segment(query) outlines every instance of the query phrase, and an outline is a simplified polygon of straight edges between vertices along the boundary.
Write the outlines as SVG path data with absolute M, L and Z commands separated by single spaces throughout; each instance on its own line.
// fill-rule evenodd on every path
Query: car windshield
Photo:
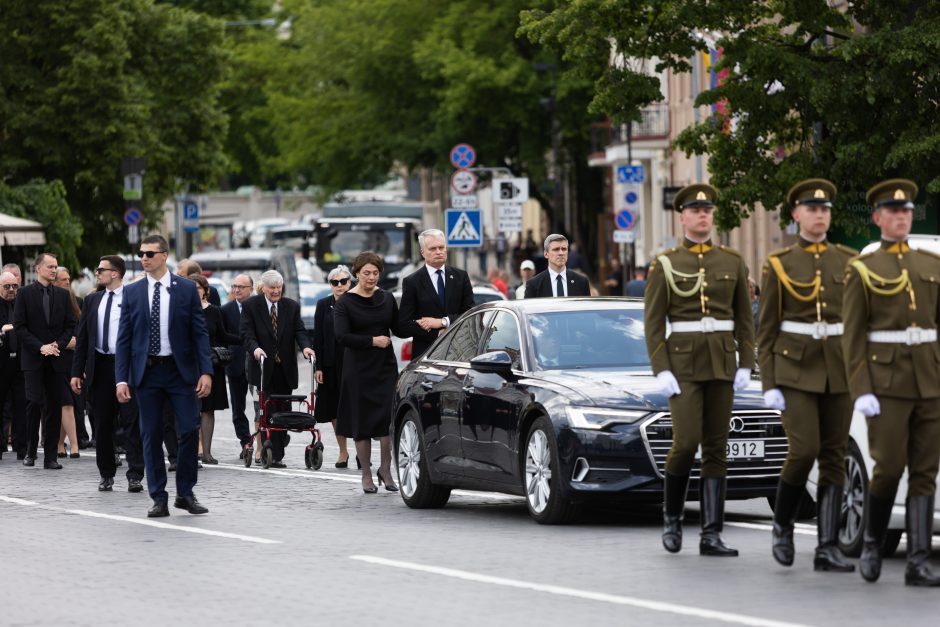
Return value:
M 405 231 L 394 227 L 382 228 L 375 224 L 331 224 L 328 230 L 323 233 L 318 241 L 318 256 L 328 263 L 341 263 L 350 264 L 361 251 L 368 250 L 375 251 L 386 263 L 402 263 L 407 258 L 405 236 Z
M 533 339 L 536 361 L 541 369 L 602 368 L 609 367 L 649 367 L 641 309 L 601 309 L 529 314 L 528 321 Z

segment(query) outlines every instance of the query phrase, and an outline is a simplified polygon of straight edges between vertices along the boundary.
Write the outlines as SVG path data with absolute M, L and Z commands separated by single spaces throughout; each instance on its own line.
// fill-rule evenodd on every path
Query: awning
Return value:
M 46 244 L 46 240 L 43 225 L 37 222 L 0 213 L 0 245 L 15 246 L 41 246 Z

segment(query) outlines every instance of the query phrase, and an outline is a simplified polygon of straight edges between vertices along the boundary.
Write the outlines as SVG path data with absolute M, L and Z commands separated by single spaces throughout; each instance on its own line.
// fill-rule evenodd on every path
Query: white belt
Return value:
M 879 343 L 888 343 L 914 345 L 918 345 L 937 341 L 937 329 L 926 329 L 918 327 L 908 327 L 907 329 L 901 330 L 886 330 L 872 331 L 867 334 L 868 342 Z
M 820 339 L 833 336 L 841 336 L 844 332 L 844 327 L 843 323 L 828 323 L 822 322 L 808 323 L 804 323 L 792 321 L 782 321 L 780 324 L 780 331 L 795 334 L 811 336 L 815 339 Z
M 694 332 L 709 333 L 719 331 L 734 331 L 734 320 L 720 320 L 710 317 L 704 317 L 698 321 L 680 321 L 667 323 L 668 331 L 674 332 Z

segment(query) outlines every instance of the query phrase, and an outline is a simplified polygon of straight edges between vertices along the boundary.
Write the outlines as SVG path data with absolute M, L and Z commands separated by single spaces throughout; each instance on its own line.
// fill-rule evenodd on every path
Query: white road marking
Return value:
M 367 555 L 351 555 L 350 559 L 378 565 L 421 572 L 473 582 L 507 587 L 562 596 L 640 608 L 655 611 L 729 623 L 759 627 L 807 627 L 801 624 L 772 620 L 741 614 L 712 610 L 690 606 L 565 587 L 494 576 L 467 571 L 389 559 Z
M 0 495 L 0 502 L 6 502 L 11 504 L 34 507 L 48 511 L 72 514 L 87 517 L 104 519 L 130 523 L 157 528 L 231 539 L 260 544 L 280 544 L 282 541 L 252 536 L 172 524 L 149 519 L 142 519 L 119 515 L 109 514 L 84 510 L 69 509 L 46 505 L 22 499 Z
M 773 527 L 772 524 L 760 523 L 754 523 L 731 521 L 724 521 L 725 526 L 735 527 L 765 531 L 772 531 Z M 796 525 L 794 529 L 794 534 L 816 536 L 817 532 L 815 528 L 809 529 L 803 528 L 799 525 Z

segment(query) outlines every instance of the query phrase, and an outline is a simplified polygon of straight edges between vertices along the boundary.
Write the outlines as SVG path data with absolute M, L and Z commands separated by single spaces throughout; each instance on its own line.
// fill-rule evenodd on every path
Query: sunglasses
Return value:
M 349 282 L 349 278 L 344 278 L 340 279 L 334 279 L 329 281 L 332 286 L 336 286 L 345 285 Z
M 111 271 L 115 271 L 115 269 L 109 268 L 99 267 L 94 270 L 95 274 L 102 274 L 100 273 Z
M 1 288 L 8 290 L 18 289 L 20 285 L 16 284 L 2 284 L 0 287 Z
M 138 251 L 137 256 L 141 259 L 145 257 L 151 260 L 156 255 L 160 253 L 164 253 L 167 251 Z

